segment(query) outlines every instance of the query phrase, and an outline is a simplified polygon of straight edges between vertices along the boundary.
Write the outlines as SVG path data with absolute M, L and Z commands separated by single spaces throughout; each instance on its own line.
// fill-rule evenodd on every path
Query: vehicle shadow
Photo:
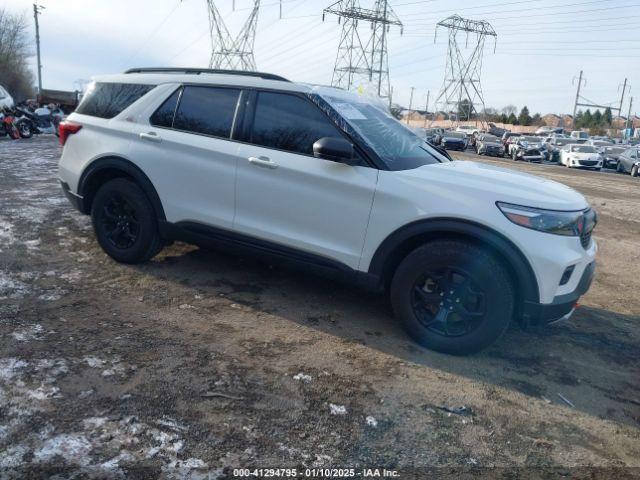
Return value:
M 439 370 L 480 382 L 512 390 L 536 399 L 571 407 L 593 416 L 637 427 L 640 423 L 640 343 L 636 332 L 640 316 L 623 315 L 603 309 L 580 307 L 570 322 L 524 331 L 515 325 L 494 345 L 481 353 L 466 357 L 456 357 L 429 351 L 412 341 L 391 314 L 385 296 L 368 293 L 341 283 L 287 268 L 269 265 L 249 257 L 245 258 L 178 245 L 169 248 L 151 263 L 134 267 L 163 280 L 192 287 L 205 296 L 217 297 L 222 295 L 230 301 L 257 311 L 267 313 L 339 338 L 345 341 L 364 345 L 404 362 Z

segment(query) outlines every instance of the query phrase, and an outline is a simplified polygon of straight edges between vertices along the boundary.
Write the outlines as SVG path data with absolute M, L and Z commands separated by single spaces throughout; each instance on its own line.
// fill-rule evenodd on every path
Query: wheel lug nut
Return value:
M 456 303 L 459 303 L 460 301 L 460 299 L 456 299 Z
M 441 303 L 438 305 L 443 306 L 443 302 L 439 302 Z

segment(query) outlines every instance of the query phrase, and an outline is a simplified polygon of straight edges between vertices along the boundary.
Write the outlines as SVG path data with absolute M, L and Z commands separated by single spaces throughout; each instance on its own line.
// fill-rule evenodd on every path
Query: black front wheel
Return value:
M 140 263 L 148 260 L 157 254 L 162 246 L 156 215 L 152 205 L 142 189 L 135 183 L 125 178 L 117 178 L 107 182 L 100 187 L 93 201 L 91 214 L 93 226 L 99 243 L 105 252 L 115 260 L 124 263 Z
M 30 138 L 34 135 L 33 134 L 32 130 L 29 124 L 25 122 L 20 122 L 17 127 L 19 134 L 21 138 L 26 139 Z
M 430 349 L 451 354 L 462 355 L 477 352 L 495 342 L 505 331 L 511 320 L 514 308 L 514 288 L 509 273 L 501 262 L 481 247 L 460 240 L 441 240 L 427 243 L 410 253 L 399 265 L 392 280 L 390 292 L 392 306 L 396 317 L 400 319 L 409 333 L 417 342 Z

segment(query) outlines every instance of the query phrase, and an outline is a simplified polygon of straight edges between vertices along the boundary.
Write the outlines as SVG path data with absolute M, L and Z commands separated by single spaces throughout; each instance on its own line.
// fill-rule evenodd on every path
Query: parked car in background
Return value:
M 461 125 L 456 128 L 456 132 L 460 133 L 464 133 L 469 137 L 473 135 L 478 133 L 480 129 L 478 127 L 470 125 Z
M 611 146 L 604 147 L 602 152 L 600 153 L 603 158 L 603 167 L 616 169 L 618 165 L 619 160 L 619 156 L 626 151 L 626 147 L 620 146 L 615 145 Z
M 570 168 L 582 168 L 598 170 L 602 169 L 603 162 L 602 158 L 599 154 L 594 146 L 590 145 L 573 143 L 565 146 L 561 149 L 560 158 L 560 164 Z
M 536 136 L 537 135 L 547 135 L 553 133 L 563 133 L 564 129 L 561 127 L 555 127 L 543 126 L 539 128 L 535 131 Z
M 4 108 L 9 109 L 13 109 L 14 107 L 14 101 L 12 97 L 4 87 L 0 85 L 0 111 Z
M 416 134 L 427 141 L 433 145 L 439 145 L 441 138 L 441 136 L 445 129 L 437 128 L 428 128 L 418 127 L 412 129 Z
M 592 138 L 587 141 L 587 145 L 588 144 L 595 146 L 600 151 L 605 147 L 610 146 L 614 145 L 612 144 L 614 143 L 608 140 L 600 140 Z
M 577 131 L 572 131 L 570 135 L 571 138 L 578 139 L 588 140 L 589 138 L 589 133 L 585 131 L 579 130 Z
M 509 130 L 502 128 L 498 127 L 493 123 L 489 123 L 488 126 L 489 126 L 488 133 L 500 138 L 501 137 L 506 133 L 510 131 Z
M 464 133 L 459 132 L 455 131 L 444 131 L 440 145 L 446 150 L 451 150 L 466 151 L 468 144 L 468 136 Z
M 504 157 L 505 152 L 502 144 L 499 138 L 493 135 L 489 134 L 482 134 L 477 137 L 475 148 L 478 155 L 486 155 L 491 156 Z
M 619 173 L 630 173 L 634 177 L 638 177 L 640 170 L 640 147 L 634 146 L 626 149 L 623 153 L 618 156 L 618 163 L 616 168 Z
M 547 160 L 554 162 L 559 162 L 560 158 L 560 152 L 561 148 L 569 144 L 574 143 L 573 139 L 561 137 L 549 137 L 545 142 L 546 148 L 549 153 L 550 158 Z
M 509 145 L 510 143 L 514 143 L 520 135 L 519 133 L 511 132 L 506 132 L 502 135 L 501 140 L 502 144 L 505 149 L 505 154 L 509 154 Z
M 510 144 L 510 155 L 513 160 L 522 160 L 532 162 L 542 162 L 545 158 L 545 154 L 542 149 L 541 138 L 530 136 L 520 136 L 515 143 Z

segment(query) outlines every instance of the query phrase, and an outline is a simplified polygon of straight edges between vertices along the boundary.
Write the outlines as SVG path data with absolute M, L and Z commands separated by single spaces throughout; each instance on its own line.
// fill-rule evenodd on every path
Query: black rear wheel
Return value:
M 99 244 L 107 254 L 117 261 L 124 263 L 138 263 L 146 261 L 154 256 L 160 251 L 162 244 L 158 229 L 156 214 L 150 202 L 143 191 L 136 183 L 124 178 L 117 178 L 107 182 L 100 187 L 93 201 L 91 215 L 94 228 Z
M 443 240 L 430 242 L 416 249 L 401 262 L 392 281 L 390 294 L 394 313 L 400 319 L 411 336 L 419 343 L 430 349 L 453 354 L 469 354 L 485 348 L 502 335 L 512 318 L 514 305 L 514 290 L 510 276 L 500 261 L 480 247 L 463 241 L 453 240 Z

